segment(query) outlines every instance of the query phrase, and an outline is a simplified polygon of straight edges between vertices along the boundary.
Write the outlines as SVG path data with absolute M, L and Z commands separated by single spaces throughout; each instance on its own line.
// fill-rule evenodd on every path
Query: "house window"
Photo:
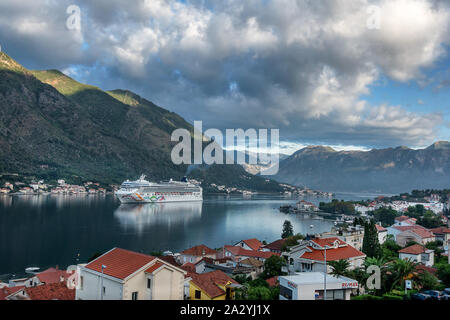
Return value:
M 106 287 L 103 286 L 103 295 L 107 294 L 106 293 Z
M 132 292 L 132 300 L 138 300 L 138 292 Z
M 80 289 L 83 290 L 84 278 L 83 276 L 80 276 Z
M 147 288 L 150 289 L 151 287 L 151 279 L 149 279 L 151 278 L 147 279 Z
M 201 291 L 197 290 L 195 290 L 195 299 L 201 299 Z

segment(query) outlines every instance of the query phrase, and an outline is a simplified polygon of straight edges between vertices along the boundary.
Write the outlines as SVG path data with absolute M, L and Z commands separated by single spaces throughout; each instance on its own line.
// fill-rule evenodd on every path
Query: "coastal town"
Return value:
M 447 300 L 450 296 L 450 224 L 448 218 L 448 200 L 435 194 L 427 197 L 426 202 L 386 202 L 381 199 L 367 202 L 368 206 L 356 205 L 353 219 L 338 222 L 327 232 L 308 234 L 295 233 L 288 214 L 280 231 L 280 237 L 270 242 L 262 241 L 255 238 L 245 239 L 216 248 L 200 243 L 179 252 L 164 251 L 143 253 L 115 247 L 82 263 L 62 269 L 57 266 L 42 270 L 28 270 L 29 276 L 0 282 L 0 300 L 238 300 Z M 300 199 L 296 206 L 299 211 L 319 211 L 320 209 Z M 424 219 L 432 215 L 432 220 Z
M 119 185 L 115 184 L 108 184 L 92 181 L 86 181 L 79 184 L 75 184 L 67 183 L 65 179 L 57 179 L 56 181 L 49 183 L 44 180 L 34 179 L 21 179 L 18 174 L 0 174 L 0 195 L 37 195 L 60 194 L 70 195 L 103 194 L 110 193 L 118 190 Z M 333 193 L 297 187 L 287 184 L 279 184 L 284 190 L 281 194 L 287 197 L 295 196 L 312 197 L 332 197 Z M 210 183 L 208 187 L 213 193 L 222 194 L 251 196 L 259 193 L 255 191 L 243 188 L 233 187 L 214 183 Z M 195 185 L 201 185 L 203 182 L 195 179 L 189 179 L 189 182 Z M 8 177 L 18 181 L 13 182 L 6 180 Z

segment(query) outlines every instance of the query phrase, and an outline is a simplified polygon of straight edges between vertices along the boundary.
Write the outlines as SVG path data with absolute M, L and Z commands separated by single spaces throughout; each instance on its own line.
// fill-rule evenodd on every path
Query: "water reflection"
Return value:
M 168 226 L 169 228 L 174 225 L 191 223 L 201 219 L 202 211 L 202 202 L 173 202 L 171 203 L 153 203 L 133 205 L 131 204 L 121 204 L 114 212 L 114 216 L 119 222 L 124 229 L 132 228 L 140 233 L 145 229 L 151 226 L 156 225 Z

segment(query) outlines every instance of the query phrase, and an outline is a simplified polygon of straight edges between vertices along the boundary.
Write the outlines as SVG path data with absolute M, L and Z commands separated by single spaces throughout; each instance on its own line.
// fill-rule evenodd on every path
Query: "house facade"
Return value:
M 230 277 L 220 270 L 217 270 L 202 274 L 192 274 L 190 284 L 190 300 L 233 300 L 235 295 L 235 289 L 241 287 L 235 280 Z
M 183 300 L 184 296 L 184 279 L 187 272 L 179 268 L 155 257 L 118 248 L 114 248 L 86 265 L 80 265 L 80 272 L 76 294 L 76 300 Z
M 278 277 L 280 289 L 280 300 L 324 300 L 324 277 L 326 277 L 326 300 L 350 300 L 350 296 L 353 290 L 358 289 L 358 281 L 345 277 L 336 277 L 319 272 L 303 272 L 288 276 L 282 276 Z
M 411 246 L 404 248 L 398 251 L 400 259 L 405 260 L 413 261 L 424 265 L 431 268 L 434 264 L 434 250 L 428 249 L 421 245 L 416 244 Z
M 180 253 L 176 258 L 178 263 L 182 265 L 183 264 L 188 262 L 190 263 L 194 263 L 194 264 L 200 260 L 205 257 L 215 259 L 217 258 L 217 251 L 210 248 L 205 245 L 198 245 L 191 248 L 185 250 Z
M 349 269 L 354 269 L 362 266 L 364 262 L 366 255 L 337 237 L 332 237 L 328 238 L 317 238 L 309 240 L 303 240 L 298 245 L 291 247 L 289 251 L 281 254 L 286 257 L 288 262 L 286 271 L 292 274 L 299 272 L 325 272 L 325 255 L 326 257 L 326 262 L 342 260 L 347 260 L 349 263 Z M 331 267 L 327 264 L 327 272 L 331 272 Z
M 259 251 L 264 246 L 262 242 L 261 242 L 257 239 L 253 238 L 253 239 L 242 240 L 235 244 L 235 245 L 247 250 L 252 250 Z

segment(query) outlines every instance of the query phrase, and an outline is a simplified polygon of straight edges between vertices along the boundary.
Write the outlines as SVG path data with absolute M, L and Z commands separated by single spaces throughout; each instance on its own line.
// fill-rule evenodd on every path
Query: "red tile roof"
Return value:
M 147 273 L 152 273 L 156 270 L 160 268 L 160 267 L 164 265 L 164 264 L 160 262 L 157 262 L 155 263 L 147 269 L 144 271 Z
M 282 248 L 286 241 L 286 239 L 279 239 L 264 246 L 264 248 L 266 248 L 272 250 L 282 251 Z
M 50 268 L 37 274 L 36 275 L 39 280 L 44 283 L 48 284 L 61 282 L 61 278 L 65 279 L 66 280 L 70 277 L 71 273 L 66 272 L 65 270 L 61 270 L 54 268 Z
M 228 283 L 238 284 L 237 282 L 220 270 L 216 270 L 211 272 L 200 274 L 191 274 L 192 282 L 201 289 L 211 298 L 215 298 L 222 295 L 226 294 L 226 291 L 220 288 L 218 285 L 225 285 Z
M 278 277 L 279 276 L 274 276 L 274 277 L 267 279 L 266 282 L 268 283 L 269 287 L 273 287 L 278 285 L 279 284 Z
M 170 255 L 166 255 L 168 256 L 162 256 L 158 257 L 159 259 L 164 261 L 174 266 L 175 266 L 179 267 L 180 265 L 176 260 L 174 256 Z
M 13 287 L 8 287 L 0 288 L 0 300 L 6 300 L 7 297 L 25 288 L 25 286 L 17 286 Z
M 400 253 L 411 254 L 417 255 L 423 253 L 427 250 L 424 246 L 417 244 L 415 244 L 397 251 Z
M 430 229 L 431 232 L 435 234 L 441 234 L 450 233 L 450 228 L 446 227 L 440 227 L 436 228 Z
M 105 264 L 104 274 L 113 277 L 123 280 L 155 259 L 155 257 L 119 248 L 115 248 L 94 260 L 84 267 L 101 273 L 101 266 Z
M 322 248 L 326 245 L 332 248 L 327 248 L 326 255 L 326 260 L 331 261 L 342 260 L 357 257 L 365 257 L 366 255 L 362 252 L 353 247 L 345 242 L 335 237 L 330 238 L 320 238 L 312 239 L 311 241 L 317 244 Z M 306 246 L 311 252 L 308 251 L 304 252 L 301 258 L 306 259 L 317 261 L 324 261 L 324 249 L 317 249 L 312 246 Z M 337 248 L 333 248 L 334 243 L 337 239 L 339 245 Z
M 281 254 L 272 252 L 257 251 L 244 249 L 242 248 L 243 247 L 226 245 L 227 246 L 224 246 L 225 250 L 229 251 L 230 252 L 235 256 L 239 256 L 254 257 L 266 259 L 270 258 L 273 254 L 278 256 Z
M 200 256 L 217 254 L 217 251 L 210 248 L 204 245 L 198 245 L 191 248 L 185 250 L 180 253 L 184 255 L 196 256 Z
M 377 232 L 387 231 L 387 229 L 377 224 L 375 224 L 375 225 Z
M 434 237 L 434 234 L 429 230 L 419 225 L 413 225 L 411 226 L 394 226 L 394 228 L 402 232 L 406 231 L 410 231 L 415 233 L 422 238 L 430 238 Z
M 196 268 L 194 264 L 189 262 L 188 262 L 184 264 L 180 267 L 184 270 L 190 273 L 196 273 Z
M 75 300 L 75 289 L 69 289 L 63 281 L 59 283 L 54 283 L 36 286 L 34 287 L 26 288 L 26 292 L 30 299 L 31 300 Z
M 242 240 L 243 242 L 253 250 L 259 251 L 258 250 L 264 245 L 258 239 L 254 238 L 252 239 Z

